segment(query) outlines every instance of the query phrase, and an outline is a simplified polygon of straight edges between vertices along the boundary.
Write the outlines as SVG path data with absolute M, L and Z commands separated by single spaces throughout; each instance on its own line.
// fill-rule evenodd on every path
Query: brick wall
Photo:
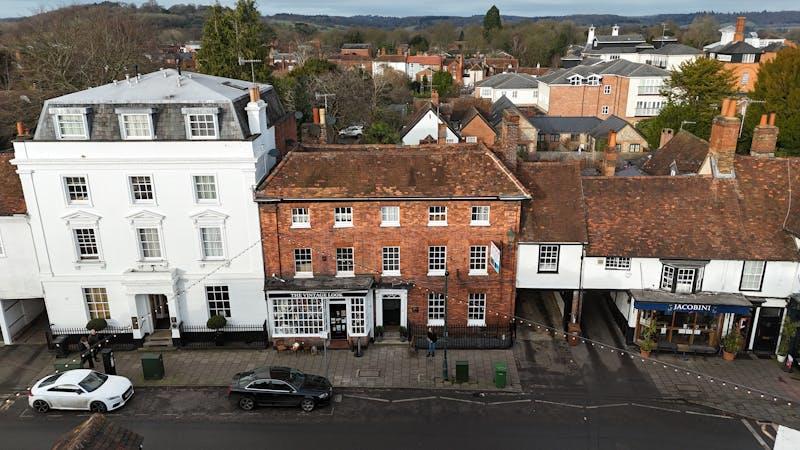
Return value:
M 377 282 L 410 281 L 414 283 L 408 294 L 408 319 L 416 323 L 425 323 L 427 319 L 427 299 L 429 290 L 443 292 L 444 276 L 428 276 L 428 246 L 443 245 L 447 247 L 447 263 L 450 274 L 449 289 L 448 316 L 452 324 L 465 324 L 467 316 L 467 299 L 470 292 L 486 292 L 487 306 L 486 324 L 508 322 L 503 316 L 514 311 L 516 258 L 513 246 L 509 244 L 509 230 L 518 233 L 520 202 L 481 201 L 417 202 L 376 202 L 286 203 L 260 205 L 265 273 L 291 279 L 294 275 L 293 249 L 298 248 L 312 248 L 313 274 L 331 276 L 336 274 L 335 257 L 336 247 L 354 247 L 355 273 L 372 275 Z M 469 246 L 482 245 L 489 247 L 492 241 L 501 246 L 502 256 L 501 274 L 496 274 L 490 265 L 486 276 L 469 276 Z M 381 277 L 383 246 L 400 246 L 401 277 Z M 448 206 L 448 227 L 428 227 L 428 206 Z M 400 227 L 380 227 L 380 206 L 400 206 Z M 491 207 L 489 227 L 469 226 L 472 205 L 487 205 Z M 333 228 L 334 209 L 334 207 L 351 206 L 353 210 L 353 228 Z M 309 207 L 311 229 L 291 229 L 291 210 L 298 207 Z
M 579 86 L 563 85 L 550 85 L 550 102 L 548 115 L 555 116 L 577 116 L 588 117 L 595 116 L 602 119 L 606 119 L 611 115 L 616 115 L 627 120 L 632 119 L 626 116 L 626 110 L 629 86 L 629 78 L 610 75 L 605 75 L 598 86 L 583 85 Z M 604 88 L 607 84 L 612 87 L 610 94 L 604 94 Z M 602 106 L 609 106 L 609 114 L 602 114 Z
M 495 131 L 484 121 L 476 117 L 460 130 L 461 137 L 473 136 L 477 137 L 478 141 L 490 146 L 494 144 L 497 136 Z
M 298 142 L 297 127 L 296 120 L 293 113 L 290 112 L 283 117 L 280 121 L 275 124 L 275 138 L 276 148 L 279 150 L 281 159 L 285 156 L 291 148 L 292 143 Z

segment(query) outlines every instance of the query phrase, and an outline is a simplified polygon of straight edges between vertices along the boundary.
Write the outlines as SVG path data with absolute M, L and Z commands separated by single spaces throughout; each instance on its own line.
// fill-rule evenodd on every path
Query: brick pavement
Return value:
M 379 346 L 375 345 L 365 350 L 362 358 L 356 358 L 352 352 L 345 350 L 328 350 L 328 375 L 334 385 L 340 387 L 384 388 L 445 388 L 479 390 L 497 390 L 493 382 L 493 362 L 505 362 L 509 370 L 509 384 L 503 391 L 522 392 L 512 350 L 449 350 L 448 357 L 451 377 L 455 377 L 455 362 L 461 360 L 469 361 L 470 382 L 463 384 L 446 383 L 442 379 L 443 352 L 438 350 L 435 358 L 426 358 L 423 353 L 411 354 L 406 346 Z M 325 358 L 323 354 L 280 352 L 272 350 L 252 350 L 209 349 L 205 350 L 180 350 L 163 352 L 166 376 L 161 380 L 144 380 L 141 367 L 141 352 L 115 352 L 118 374 L 128 377 L 138 386 L 227 386 L 235 373 L 261 366 L 279 365 L 294 367 L 304 372 L 325 375 Z

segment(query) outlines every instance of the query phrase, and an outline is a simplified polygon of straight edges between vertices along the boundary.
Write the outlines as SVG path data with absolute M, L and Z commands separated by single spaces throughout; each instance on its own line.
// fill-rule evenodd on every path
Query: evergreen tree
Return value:
M 453 95 L 455 90 L 454 81 L 451 73 L 445 70 L 434 72 L 432 79 L 433 88 L 436 89 L 438 93 L 441 98 L 447 97 Z
M 199 67 L 202 72 L 218 76 L 250 80 L 254 71 L 256 81 L 267 81 L 269 74 L 267 62 L 269 50 L 267 42 L 268 34 L 253 0 L 238 0 L 234 9 L 222 7 L 218 3 L 213 6 L 204 25 L 201 48 L 198 54 Z M 253 73 L 249 64 L 239 65 L 239 58 L 246 60 L 259 60 L 261 63 L 254 63 Z
M 770 112 L 776 112 L 776 125 L 780 130 L 778 138 L 778 147 L 787 155 L 800 156 L 800 69 L 800 48 L 787 48 L 780 51 L 774 59 L 761 65 L 752 98 L 765 103 L 752 103 L 748 109 L 739 148 L 743 152 L 749 151 L 752 138 L 752 130 L 758 123 L 761 115 Z
M 397 144 L 400 140 L 399 133 L 389 125 L 386 122 L 378 121 L 373 123 L 364 131 L 363 142 L 367 144 Z
M 502 29 L 501 19 L 499 9 L 494 5 L 486 12 L 483 22 L 483 28 L 484 34 L 487 38 L 496 30 Z

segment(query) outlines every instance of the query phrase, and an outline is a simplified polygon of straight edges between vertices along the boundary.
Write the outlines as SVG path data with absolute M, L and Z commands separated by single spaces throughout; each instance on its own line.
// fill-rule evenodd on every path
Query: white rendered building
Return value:
M 261 326 L 267 316 L 263 291 L 264 277 L 258 211 L 253 199 L 253 189 L 275 163 L 275 122 L 285 114 L 272 86 L 241 81 L 168 69 L 46 100 L 33 139 L 15 141 L 15 160 L 29 211 L 47 309 L 54 333 L 69 328 L 83 328 L 90 318 L 104 317 L 112 327 L 129 330 L 136 341 L 160 329 L 171 330 L 171 337 L 179 339 L 181 325 L 203 326 L 211 315 L 225 315 L 231 324 Z

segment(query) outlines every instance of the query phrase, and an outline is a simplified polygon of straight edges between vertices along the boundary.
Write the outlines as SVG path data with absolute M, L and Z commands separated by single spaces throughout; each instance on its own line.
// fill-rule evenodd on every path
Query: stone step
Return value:
M 397 346 L 406 346 L 410 345 L 408 341 L 403 341 L 399 339 L 388 339 L 388 340 L 384 338 L 384 339 L 380 341 L 377 340 L 373 343 L 376 345 Z

